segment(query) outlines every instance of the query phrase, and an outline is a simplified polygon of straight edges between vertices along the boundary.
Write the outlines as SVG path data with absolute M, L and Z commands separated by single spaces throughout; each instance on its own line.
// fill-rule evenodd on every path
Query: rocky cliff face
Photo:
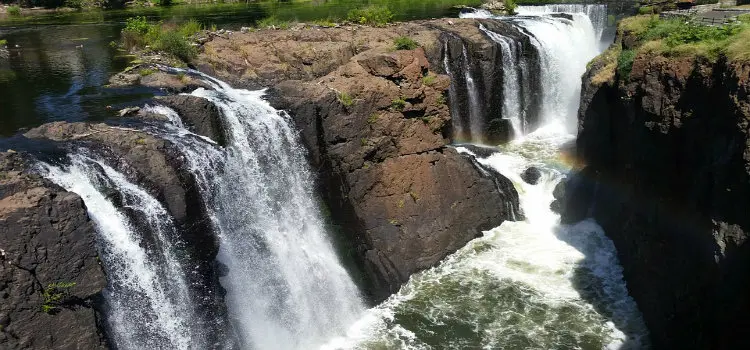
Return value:
M 484 66 L 488 69 L 487 78 L 496 78 L 489 66 L 494 63 L 495 45 L 479 30 L 479 22 L 474 20 L 436 20 L 406 23 L 386 28 L 355 27 L 238 33 L 217 37 L 206 43 L 198 64 L 201 69 L 243 87 L 273 86 L 269 92 L 271 103 L 292 115 L 310 152 L 311 163 L 318 171 L 321 190 L 335 222 L 342 224 L 346 238 L 356 249 L 356 259 L 372 285 L 368 289 L 373 300 L 379 301 L 396 291 L 413 273 L 431 267 L 485 230 L 496 226 L 513 215 L 518 199 L 511 183 L 502 177 L 496 181 L 483 175 L 469 159 L 461 156 L 448 146 L 453 131 L 448 96 L 449 78 L 444 76 L 443 57 L 448 38 L 473 43 L 471 55 L 485 55 Z M 397 36 L 408 36 L 422 47 L 414 50 L 394 50 L 393 41 Z M 450 102 L 460 103 L 465 94 L 458 94 Z
M 601 60 L 594 63 L 583 79 L 583 90 L 579 121 L 578 153 L 587 167 L 569 184 L 564 218 L 573 221 L 592 214 L 616 244 L 630 293 L 643 312 L 655 349 L 737 349 L 750 347 L 750 342 L 744 333 L 750 326 L 750 282 L 750 245 L 746 243 L 750 231 L 750 141 L 748 137 L 750 114 L 750 65 L 725 61 L 710 62 L 688 58 L 668 58 L 641 54 L 636 58 L 629 78 L 615 72 L 615 64 Z
M 61 188 L 28 171 L 28 163 L 18 153 L 4 152 L 0 154 L 0 300 L 0 348 L 7 349 L 101 349 L 108 347 L 100 329 L 101 310 L 101 291 L 106 285 L 105 273 L 99 263 L 95 242 L 96 234 L 93 225 L 86 215 L 86 209 L 80 197 Z
M 209 329 L 215 343 L 222 343 L 229 339 L 226 316 L 226 306 L 223 300 L 224 291 L 219 282 L 219 268 L 215 260 L 218 249 L 218 239 L 214 234 L 195 180 L 186 167 L 181 155 L 169 142 L 137 129 L 101 124 L 55 122 L 28 131 L 24 136 L 44 142 L 52 141 L 66 149 L 85 148 L 94 153 L 148 191 L 164 204 L 171 215 L 183 240 L 188 248 L 182 254 L 190 259 L 185 275 L 194 293 L 201 296 L 196 307 L 204 318 L 200 320 L 204 329 Z M 94 239 L 95 233 L 90 226 L 85 208 L 76 194 L 66 194 L 81 205 L 77 207 L 69 206 L 70 215 L 85 219 L 90 241 Z M 156 238 L 145 235 L 139 239 L 152 250 L 159 249 Z M 204 111 L 204 116 L 192 116 L 197 120 L 209 119 L 210 113 Z M 96 334 L 94 325 L 89 325 L 88 332 Z M 49 331 L 56 336 L 60 336 L 53 326 Z M 67 348 L 55 344 L 49 348 Z M 30 186 L 26 181 L 19 181 L 24 186 Z M 153 230 L 145 229 L 138 231 L 147 233 Z M 97 331 L 105 332 L 100 324 Z M 92 254 L 97 253 L 92 244 Z M 103 279 L 99 289 L 105 285 Z M 142 224 L 137 220 L 133 220 L 137 224 Z

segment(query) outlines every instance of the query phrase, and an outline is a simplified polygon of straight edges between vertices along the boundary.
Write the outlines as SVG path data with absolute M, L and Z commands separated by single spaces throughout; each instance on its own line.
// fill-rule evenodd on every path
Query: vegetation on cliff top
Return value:
M 596 69 L 590 81 L 596 85 L 613 81 L 616 72 L 623 79 L 629 79 L 634 61 L 640 56 L 645 55 L 681 58 L 690 57 L 699 58 L 714 62 L 723 57 L 732 62 L 750 62 L 750 15 L 741 16 L 734 22 L 721 26 L 706 26 L 688 21 L 675 19 L 661 19 L 656 15 L 642 15 L 623 19 L 619 24 L 617 41 L 607 50 L 589 63 L 588 67 Z
M 628 47 L 627 50 L 635 50 L 635 53 L 649 53 L 672 57 L 701 57 L 713 61 L 723 56 L 733 61 L 750 61 L 750 15 L 740 16 L 737 21 L 721 26 L 706 26 L 679 19 L 661 19 L 657 16 L 633 16 L 621 21 L 619 29 L 621 35 L 628 38 L 635 43 L 634 47 Z

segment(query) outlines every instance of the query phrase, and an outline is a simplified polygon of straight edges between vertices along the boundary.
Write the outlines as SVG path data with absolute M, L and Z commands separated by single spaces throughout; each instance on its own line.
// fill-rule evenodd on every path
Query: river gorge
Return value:
M 750 115 L 750 71 L 746 63 L 693 61 L 637 56 L 626 78 L 609 54 L 633 44 L 632 33 L 614 27 L 612 12 L 603 3 L 519 6 L 513 17 L 465 7 L 459 11 L 427 8 L 413 19 L 380 27 L 348 24 L 333 27 L 300 25 L 283 29 L 201 31 L 197 57 L 179 68 L 160 54 L 125 55 L 108 43 L 119 38 L 120 24 L 19 27 L 0 32 L 9 44 L 0 60 L 0 296 L 0 349 L 737 349 L 749 345 L 741 333 L 750 315 L 746 213 L 749 203 L 747 120 Z M 393 41 L 408 36 L 417 47 L 393 48 Z

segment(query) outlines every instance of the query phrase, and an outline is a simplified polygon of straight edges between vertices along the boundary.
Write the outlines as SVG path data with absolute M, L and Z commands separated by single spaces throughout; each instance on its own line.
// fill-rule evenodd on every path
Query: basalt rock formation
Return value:
M 181 237 L 186 243 L 187 250 L 183 253 L 191 257 L 190 271 L 184 273 L 197 294 L 202 296 L 200 305 L 196 306 L 207 319 L 216 320 L 226 316 L 226 306 L 223 299 L 224 291 L 218 281 L 220 269 L 215 260 L 218 250 L 218 239 L 213 233 L 209 216 L 205 211 L 198 185 L 189 170 L 185 167 L 184 160 L 178 150 L 167 141 L 136 129 L 101 124 L 54 122 L 33 129 L 24 134 L 28 138 L 55 141 L 63 147 L 84 147 L 91 152 L 96 152 L 112 166 L 117 168 L 163 203 L 171 215 Z M 225 339 L 227 330 L 216 324 L 206 324 L 205 327 L 215 327 L 211 334 L 219 341 Z M 143 244 L 154 245 L 155 237 L 141 237 Z M 86 217 L 85 208 L 80 207 L 77 214 Z
M 108 347 L 100 328 L 101 292 L 106 285 L 105 273 L 99 264 L 95 241 L 96 232 L 86 213 L 86 209 L 81 198 L 29 171 L 29 165 L 19 153 L 4 152 L 0 154 L 0 301 L 0 348 L 7 349 L 101 349 Z
M 477 20 L 436 20 L 406 23 L 386 28 L 359 27 L 235 33 L 206 42 L 197 64 L 199 68 L 239 86 L 253 88 L 270 86 L 269 99 L 274 106 L 291 114 L 309 151 L 312 165 L 318 170 L 320 189 L 335 221 L 343 226 L 347 240 L 355 246 L 357 260 L 371 283 L 368 289 L 374 301 L 382 300 L 395 291 L 414 273 L 432 266 L 486 230 L 512 218 L 518 205 L 517 194 L 508 179 L 484 176 L 474 163 L 448 147 L 453 130 L 448 97 L 449 77 L 444 75 L 443 57 L 446 37 L 454 37 L 474 45 L 486 54 L 485 67 L 492 65 L 496 47 L 480 29 Z M 408 36 L 422 46 L 413 50 L 394 50 L 393 41 L 397 36 Z M 459 103 L 466 96 L 459 94 L 450 97 L 450 103 Z M 486 79 L 496 79 L 496 74 L 488 73 Z
M 578 155 L 587 166 L 557 194 L 566 197 L 563 204 L 564 219 L 574 221 L 591 214 L 615 243 L 631 296 L 638 302 L 656 349 L 737 349 L 750 347 L 750 341 L 744 333 L 750 326 L 750 246 L 747 242 L 750 231 L 750 217 L 746 214 L 750 205 L 750 65 L 719 59 L 717 63 L 695 58 L 668 58 L 650 54 L 641 54 L 635 58 L 630 76 L 622 76 L 607 59 L 595 60 L 584 77 L 579 122 Z M 615 43 L 627 50 L 630 40 L 625 37 Z

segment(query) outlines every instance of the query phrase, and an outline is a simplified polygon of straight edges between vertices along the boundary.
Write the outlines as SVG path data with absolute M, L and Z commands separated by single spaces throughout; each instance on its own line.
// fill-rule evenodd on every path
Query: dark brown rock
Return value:
M 372 283 L 370 291 L 374 300 L 381 300 L 397 290 L 414 273 L 432 266 L 486 230 L 496 226 L 514 214 L 508 212 L 506 203 L 518 200 L 510 182 L 498 187 L 492 178 L 483 177 L 469 159 L 461 156 L 446 146 L 450 132 L 450 112 L 443 99 L 448 83 L 447 78 L 431 72 L 423 49 L 392 52 L 373 49 L 357 55 L 348 63 L 314 83 L 291 81 L 278 84 L 272 93 L 272 104 L 290 110 L 311 153 L 313 165 L 320 170 L 322 189 L 335 220 L 343 224 L 358 253 L 359 262 Z M 424 76 L 434 76 L 431 84 L 424 84 Z
M 101 291 L 106 285 L 105 275 L 99 263 L 95 243 L 95 230 L 87 215 L 83 201 L 76 194 L 68 192 L 36 175 L 27 172 L 27 166 L 18 153 L 0 153 L 0 300 L 0 349 L 103 349 L 107 347 L 99 321 L 101 309 Z M 44 291 L 53 283 L 76 283 L 71 287 L 65 289 L 69 295 L 62 305 L 54 305 L 55 309 L 45 313 L 42 308 L 45 302 Z

